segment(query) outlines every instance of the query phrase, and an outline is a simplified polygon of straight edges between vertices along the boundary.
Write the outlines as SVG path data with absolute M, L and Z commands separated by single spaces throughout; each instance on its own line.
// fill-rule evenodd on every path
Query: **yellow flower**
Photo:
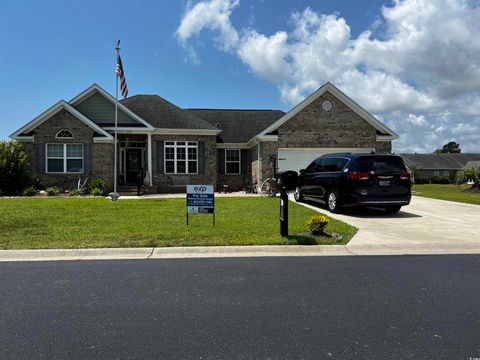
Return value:
M 314 215 L 308 220 L 306 224 L 310 231 L 314 234 L 322 233 L 325 226 L 329 223 L 330 219 L 327 216 L 323 215 Z

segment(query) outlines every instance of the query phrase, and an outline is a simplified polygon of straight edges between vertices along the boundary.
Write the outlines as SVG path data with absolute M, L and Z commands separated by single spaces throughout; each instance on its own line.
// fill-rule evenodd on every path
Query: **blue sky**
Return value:
M 10 133 L 61 99 L 68 100 L 95 82 L 114 95 L 115 39 L 122 40 L 122 56 L 130 95 L 141 93 L 158 94 L 182 107 L 270 108 L 287 110 L 325 81 L 331 81 L 403 136 L 395 146 L 398 151 L 431 151 L 451 139 L 457 140 L 468 151 L 480 151 L 480 65 L 468 59 L 480 59 L 480 46 L 471 46 L 472 40 L 480 38 L 476 24 L 480 21 L 477 1 L 452 0 L 448 6 L 441 0 L 426 1 L 426 7 L 411 0 L 393 1 L 267 0 L 137 1 L 87 1 L 3 1 L 0 10 L 0 139 L 6 139 Z M 450 38 L 438 38 L 438 32 L 443 31 L 447 23 Z M 455 72 L 444 66 L 445 61 L 451 63 Z

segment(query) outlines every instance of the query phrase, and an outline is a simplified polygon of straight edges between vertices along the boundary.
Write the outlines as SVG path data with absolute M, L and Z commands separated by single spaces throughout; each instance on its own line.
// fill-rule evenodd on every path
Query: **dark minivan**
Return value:
M 369 206 L 382 207 L 389 213 L 397 213 L 401 207 L 410 203 L 411 197 L 411 180 L 401 157 L 396 155 L 339 153 L 324 155 L 316 159 L 305 169 L 300 170 L 295 195 L 296 202 L 305 199 L 324 202 L 331 212 L 337 212 L 340 207 Z

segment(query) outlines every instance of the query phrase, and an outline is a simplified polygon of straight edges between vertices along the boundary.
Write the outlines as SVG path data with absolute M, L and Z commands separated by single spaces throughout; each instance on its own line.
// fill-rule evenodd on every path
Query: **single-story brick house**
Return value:
M 156 95 L 136 95 L 120 101 L 118 107 L 118 182 L 122 185 L 136 184 L 139 171 L 143 167 L 147 175 L 147 187 L 150 192 L 163 192 L 184 191 L 186 184 L 212 184 L 218 187 L 228 184 L 231 189 L 240 188 L 246 178 L 256 180 L 258 184 L 277 171 L 303 168 L 316 157 L 329 152 L 369 152 L 390 153 L 392 140 L 398 136 L 331 83 L 327 83 L 287 113 L 277 110 L 183 109 Z M 109 185 L 113 186 L 114 150 L 114 120 L 115 98 L 95 83 L 69 101 L 61 100 L 11 135 L 11 138 L 22 142 L 30 159 L 30 163 L 45 185 L 56 185 L 66 189 L 75 187 L 80 176 L 103 177 Z
M 433 177 L 445 177 L 454 178 L 458 172 L 472 165 L 477 161 L 480 161 L 480 154 L 472 153 L 434 153 L 430 154 L 400 154 L 409 170 L 415 172 L 415 177 L 417 180 L 424 179 L 429 179 Z

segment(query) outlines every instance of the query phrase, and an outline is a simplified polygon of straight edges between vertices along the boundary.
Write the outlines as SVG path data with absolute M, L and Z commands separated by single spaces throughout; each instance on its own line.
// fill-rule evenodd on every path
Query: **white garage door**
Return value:
M 375 149 L 351 148 L 334 149 L 316 148 L 278 148 L 278 171 L 293 170 L 298 171 L 305 168 L 307 166 L 315 159 L 320 156 L 329 153 L 338 153 L 342 152 L 361 153 L 369 153 Z

